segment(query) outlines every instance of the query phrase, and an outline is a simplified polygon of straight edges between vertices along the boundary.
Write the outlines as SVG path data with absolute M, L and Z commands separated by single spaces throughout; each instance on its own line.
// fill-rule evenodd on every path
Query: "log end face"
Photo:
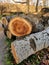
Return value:
M 15 60 L 16 63 L 18 64 L 19 63 L 19 59 L 16 53 L 15 49 L 14 44 L 11 44 L 11 51 Z
M 20 36 L 22 36 L 30 34 L 32 30 L 32 27 L 31 23 L 30 23 L 26 20 L 20 17 L 18 17 L 13 19 L 12 19 L 9 24 L 9 29 L 12 34 L 19 37 Z

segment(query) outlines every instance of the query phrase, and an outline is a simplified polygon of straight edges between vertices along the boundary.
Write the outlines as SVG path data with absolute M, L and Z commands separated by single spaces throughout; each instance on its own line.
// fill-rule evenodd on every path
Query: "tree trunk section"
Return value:
M 21 39 L 17 38 L 14 42 L 12 42 L 11 46 L 11 50 L 14 58 L 15 58 L 16 63 L 18 64 L 23 61 L 23 60 L 27 58 L 31 55 L 37 52 L 38 51 L 42 50 L 43 48 L 47 48 L 49 45 L 49 26 L 48 28 L 41 32 L 40 32 L 33 34 L 27 36 Z
M 38 12 L 38 6 L 39 0 L 37 0 L 36 7 L 36 12 Z

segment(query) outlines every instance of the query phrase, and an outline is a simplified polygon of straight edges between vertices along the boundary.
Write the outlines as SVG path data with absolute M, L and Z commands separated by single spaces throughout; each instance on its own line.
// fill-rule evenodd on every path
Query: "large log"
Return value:
M 41 32 L 40 32 L 26 36 L 26 37 L 20 39 L 18 38 L 13 42 L 12 42 L 11 46 L 11 50 L 14 58 L 17 64 L 21 62 L 25 59 L 29 57 L 31 55 L 37 52 L 38 51 L 39 51 L 44 48 L 47 48 L 49 45 L 49 26 L 48 28 Z
M 32 17 L 28 15 L 21 14 L 21 16 L 20 14 L 18 18 L 18 16 L 12 18 L 10 22 L 9 23 L 9 29 L 12 34 L 16 36 L 20 36 L 18 37 L 30 34 L 32 32 L 42 31 L 44 28 L 44 27 L 41 22 L 42 22 L 42 19 L 36 16 L 33 17 L 33 14 Z
M 10 23 L 7 26 L 4 27 L 5 30 L 7 30 L 5 32 L 7 34 L 7 31 L 12 32 L 8 34 L 12 34 L 13 36 L 18 36 L 19 37 L 19 36 L 24 36 L 24 35 L 27 35 L 31 33 L 39 32 L 42 31 L 44 29 L 44 26 L 42 22 L 43 21 L 42 18 L 39 17 L 39 16 L 36 15 L 33 15 L 33 14 L 28 14 L 26 15 L 26 14 L 19 14 L 19 16 L 18 15 L 13 15 L 13 16 L 6 16 L 7 21 Z M 17 23 L 17 25 L 16 24 L 11 24 L 16 22 Z M 14 21 L 18 19 L 18 21 Z M 9 27 L 7 27 L 9 25 Z M 14 30 L 13 30 L 14 27 Z M 18 23 L 18 22 L 20 22 Z M 3 24 L 3 25 L 5 25 Z M 3 21 L 3 20 L 2 21 Z M 9 29 L 8 28 L 9 28 Z M 9 30 L 10 30 L 10 31 Z

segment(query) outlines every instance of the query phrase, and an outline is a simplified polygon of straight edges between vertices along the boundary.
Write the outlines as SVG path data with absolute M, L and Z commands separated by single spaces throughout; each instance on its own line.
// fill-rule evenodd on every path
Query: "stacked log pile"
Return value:
M 11 43 L 11 49 L 13 56 L 14 57 L 17 64 L 21 62 L 28 57 L 38 51 L 49 46 L 49 26 L 46 30 L 44 26 L 46 25 L 43 25 L 43 19 L 37 16 L 30 15 L 32 16 L 25 14 L 27 15 L 23 14 L 19 14 L 21 15 L 7 16 L 6 15 L 6 19 L 2 18 L 2 21 L 4 21 L 3 24 L 4 22 L 3 26 L 4 28 L 4 32 L 9 39 L 13 39 L 12 38 L 15 40 Z

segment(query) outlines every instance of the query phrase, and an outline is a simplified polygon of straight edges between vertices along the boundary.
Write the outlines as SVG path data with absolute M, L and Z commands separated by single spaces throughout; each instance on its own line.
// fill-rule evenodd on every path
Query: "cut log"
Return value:
M 33 34 L 27 36 L 21 39 L 17 39 L 13 42 L 11 44 L 11 50 L 14 58 L 17 64 L 18 64 L 23 61 L 23 60 L 27 58 L 31 55 L 37 52 L 38 51 L 42 50 L 43 48 L 47 48 L 49 45 L 49 26 L 48 28 L 41 32 L 40 32 Z
M 9 23 L 9 29 L 12 34 L 16 36 L 23 36 L 31 33 L 32 29 L 32 24 L 23 18 L 19 17 L 16 17 L 12 19 Z
M 8 24 L 8 22 L 6 18 L 4 17 L 2 17 L 2 22 L 1 22 L 4 26 L 5 28 Z
M 22 36 L 24 36 L 30 34 L 32 32 L 38 32 L 43 30 L 44 28 L 44 26 L 42 24 L 42 22 L 41 24 L 42 20 L 43 19 L 39 19 L 41 18 L 31 16 L 31 17 L 27 15 L 23 15 L 25 14 L 21 15 L 19 16 L 21 17 L 15 17 L 12 19 L 11 20 L 9 23 L 9 29 L 12 34 L 19 37 Z M 32 17 L 33 17 L 33 18 L 32 19 Z M 41 22 L 40 22 L 40 21 L 41 21 Z
M 13 16 L 6 16 L 7 22 L 9 23 L 9 27 L 7 27 L 5 26 L 4 29 L 6 29 L 6 31 L 5 32 L 7 32 L 8 28 L 9 28 L 9 30 L 13 36 L 17 36 L 20 37 L 20 36 L 24 36 L 30 34 L 30 33 L 35 33 L 36 32 L 42 31 L 44 28 L 43 24 L 42 24 L 42 18 L 39 17 L 39 16 L 34 15 L 33 14 L 31 15 L 31 14 L 27 14 L 27 15 L 26 14 L 20 14 L 19 16 L 18 15 L 13 15 Z M 14 21 L 18 19 L 18 21 Z M 14 23 L 16 23 L 15 25 Z M 12 23 L 13 23 L 13 24 Z M 16 25 L 17 24 L 17 25 Z M 23 25 L 22 25 L 23 24 Z

